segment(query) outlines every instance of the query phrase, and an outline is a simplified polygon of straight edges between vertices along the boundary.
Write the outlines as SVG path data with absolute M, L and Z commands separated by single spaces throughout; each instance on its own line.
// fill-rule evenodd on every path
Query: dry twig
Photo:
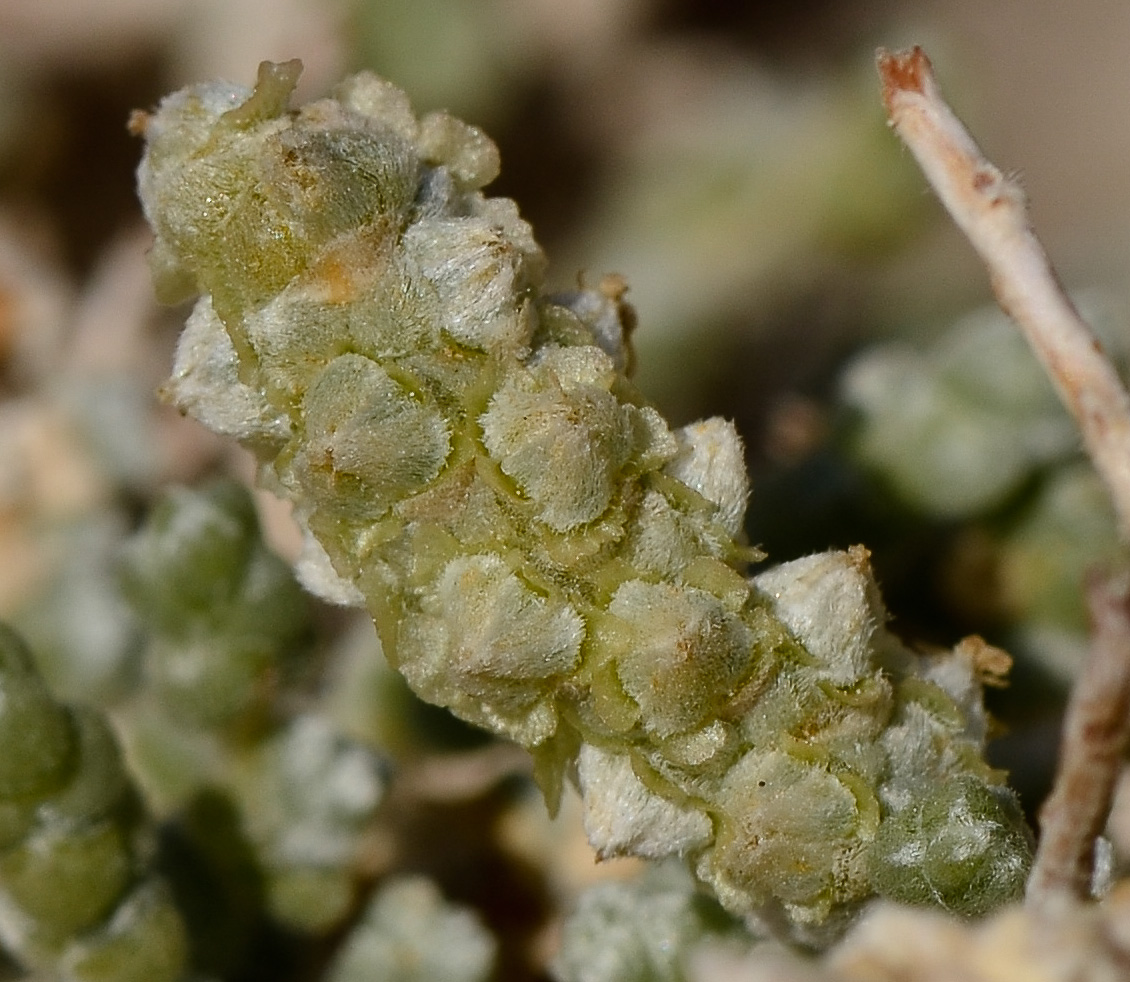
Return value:
M 1093 628 L 1091 651 L 1081 676 L 1077 680 L 1066 712 L 1058 768 L 1053 791 L 1041 809 L 1041 840 L 1028 886 L 1028 900 L 1035 905 L 1054 908 L 1061 900 L 1089 898 L 1093 872 L 1095 839 L 1103 830 L 1130 734 L 1130 577 L 1124 574 L 1116 577 L 1091 580 L 1087 593 Z
M 1130 398 L 1096 338 L 1069 301 L 1028 221 L 1024 195 L 1018 184 L 1006 178 L 984 155 L 938 92 L 929 60 L 919 47 L 904 53 L 879 52 L 878 63 L 889 120 L 917 160 L 940 199 L 987 265 L 998 302 L 1021 328 L 1080 427 L 1087 450 L 1113 498 L 1123 535 L 1130 538 Z
M 1068 299 L 1028 221 L 1023 191 L 988 161 L 939 93 L 928 57 L 917 47 L 906 53 L 879 52 L 878 62 L 889 119 L 916 159 L 949 212 L 986 263 L 997 299 L 1024 333 L 1080 427 L 1088 451 L 1113 500 L 1124 536 L 1130 537 L 1130 398 L 1098 341 Z M 1041 812 L 1041 840 L 1028 888 L 1029 901 L 1039 909 L 1055 909 L 1059 904 L 1089 897 L 1094 863 L 1094 844 L 1105 823 L 1124 750 L 1130 736 L 1130 579 L 1092 582 L 1087 593 L 1094 625 L 1091 656 L 1069 702 L 1055 787 Z

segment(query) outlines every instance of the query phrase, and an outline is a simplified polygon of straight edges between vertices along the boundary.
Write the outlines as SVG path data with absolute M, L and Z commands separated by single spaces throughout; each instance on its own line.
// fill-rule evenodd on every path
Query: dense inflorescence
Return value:
M 816 938 L 875 893 L 975 914 L 1018 895 L 1028 866 L 1029 838 L 1011 794 L 981 759 L 985 725 L 977 676 L 994 665 L 987 647 L 969 642 L 942 656 L 915 655 L 891 636 L 864 549 L 812 556 L 748 579 L 744 567 L 756 553 L 740 542 L 747 490 L 741 443 L 732 425 L 716 418 L 675 430 L 631 386 L 622 286 L 615 278 L 563 295 L 543 291 L 544 257 L 512 202 L 480 191 L 498 172 L 497 150 L 481 132 L 440 112 L 416 119 L 399 89 L 366 73 L 348 79 L 332 98 L 289 110 L 298 65 L 263 65 L 254 91 L 221 82 L 184 89 L 138 122 L 148 142 L 139 189 L 156 238 L 151 258 L 160 296 L 171 301 L 198 294 L 166 393 L 179 407 L 256 452 L 265 484 L 292 501 L 308 542 L 299 570 L 307 586 L 328 599 L 368 607 L 388 656 L 422 697 L 528 747 L 551 808 L 568 776 L 584 795 L 587 834 L 601 855 L 683 856 L 728 909 L 755 921 Z

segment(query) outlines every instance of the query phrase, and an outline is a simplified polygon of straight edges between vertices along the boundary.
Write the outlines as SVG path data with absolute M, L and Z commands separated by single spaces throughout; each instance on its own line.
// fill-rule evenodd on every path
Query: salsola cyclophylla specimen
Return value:
M 497 150 L 481 132 L 442 113 L 415 119 L 402 92 L 367 73 L 346 80 L 333 98 L 288 110 L 298 64 L 263 65 L 255 91 L 224 83 L 189 87 L 137 122 L 148 140 L 139 189 L 156 237 L 152 258 L 159 294 L 168 301 L 201 294 L 182 338 L 168 395 L 179 407 L 256 452 L 263 482 L 291 500 L 309 538 L 303 577 L 314 592 L 370 610 L 387 655 L 422 697 L 529 747 L 551 807 L 569 776 L 583 792 L 588 835 L 601 855 L 683 856 L 729 909 L 754 921 L 819 934 L 873 893 L 975 913 L 1019 895 L 1028 866 L 1029 838 L 1010 793 L 981 759 L 984 725 L 977 674 L 985 670 L 984 649 L 970 643 L 945 656 L 918 656 L 890 635 L 864 550 L 813 556 L 747 579 L 742 570 L 753 553 L 739 543 L 747 490 L 740 440 L 730 423 L 715 418 L 673 432 L 629 383 L 619 288 L 543 293 L 544 257 L 512 202 L 480 192 L 498 171 Z

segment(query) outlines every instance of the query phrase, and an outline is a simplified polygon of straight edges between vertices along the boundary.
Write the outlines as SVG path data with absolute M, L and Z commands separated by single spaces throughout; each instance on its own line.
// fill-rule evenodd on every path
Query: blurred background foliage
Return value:
M 124 128 L 128 113 L 191 81 L 221 76 L 249 84 L 260 60 L 304 59 L 299 99 L 317 97 L 348 72 L 369 67 L 407 89 L 419 111 L 444 107 L 483 127 L 500 145 L 504 170 L 492 191 L 516 198 L 549 255 L 558 287 L 623 273 L 638 312 L 637 381 L 675 425 L 716 413 L 738 420 L 754 482 L 748 533 L 776 562 L 835 545 L 868 544 L 898 633 L 945 646 L 974 631 L 1013 653 L 1012 686 L 992 696 L 1003 734 L 994 751 L 1033 811 L 1048 786 L 1062 696 L 1086 642 L 1079 587 L 1088 567 L 1118 559 L 1109 509 L 1046 382 L 989 299 L 987 279 L 884 124 L 872 62 L 876 45 L 926 44 L 952 101 L 1002 168 L 1021 168 L 1034 219 L 1055 261 L 1124 367 L 1130 354 L 1126 315 L 1130 214 L 1130 78 L 1123 69 L 1130 8 L 1114 0 L 977 3 L 973 0 L 802 0 L 793 4 L 711 0 L 0 0 L 0 615 L 23 630 L 56 697 L 107 711 L 156 816 L 166 821 L 157 862 L 207 854 L 217 881 L 242 883 L 243 936 L 212 938 L 206 961 L 224 978 L 359 978 L 392 949 L 362 936 L 395 909 L 367 896 L 372 885 L 403 890 L 440 925 L 439 896 L 395 874 L 427 874 L 449 899 L 472 906 L 499 942 L 456 919 L 497 979 L 547 978 L 565 913 L 593 879 L 634 876 L 633 863 L 593 865 L 574 813 L 547 821 L 520 758 L 414 699 L 379 660 L 371 624 L 286 597 L 259 648 L 216 618 L 222 648 L 248 658 L 238 679 L 220 673 L 199 693 L 177 697 L 167 637 L 199 630 L 159 616 L 162 589 L 183 601 L 183 583 L 160 580 L 145 549 L 170 514 L 161 489 L 229 476 L 250 483 L 250 461 L 155 400 L 185 311 L 155 307 L 144 259 L 147 240 L 132 187 L 140 147 Z M 289 732 L 327 726 L 322 762 L 368 747 L 375 802 L 336 817 L 350 827 L 338 856 L 354 885 L 290 877 L 283 829 L 295 802 L 257 811 L 241 782 L 269 801 Z M 258 554 L 256 522 L 273 551 L 290 560 L 300 544 L 284 506 L 256 491 L 253 519 L 234 498 L 235 546 Z M 200 830 L 242 823 L 208 847 Z M 159 783 L 170 758 L 188 784 Z M 311 907 L 336 912 L 323 925 L 302 918 Z M 234 873 L 244 861 L 261 864 L 253 883 Z M 558 960 L 562 978 L 596 977 Z M 297 823 L 329 821 L 311 803 Z M 238 704 L 217 706 L 213 692 L 240 693 Z M 262 902 L 273 912 L 266 921 L 246 912 Z M 363 932 L 341 947 L 345 924 Z

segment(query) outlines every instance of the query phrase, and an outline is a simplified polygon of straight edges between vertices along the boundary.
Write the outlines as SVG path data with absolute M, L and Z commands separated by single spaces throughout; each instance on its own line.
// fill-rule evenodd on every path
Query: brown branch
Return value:
M 1130 578 L 1126 574 L 1112 578 L 1091 580 L 1087 593 L 1093 629 L 1090 656 L 1073 690 L 1066 713 L 1056 778 L 1051 794 L 1040 811 L 1041 838 L 1028 888 L 1028 901 L 1039 909 L 1055 909 L 1065 901 L 1089 898 L 1094 862 L 1094 843 L 1105 824 L 1130 733 Z
M 397 776 L 394 787 L 396 794 L 434 803 L 453 803 L 474 799 L 505 778 L 515 775 L 529 775 L 531 768 L 530 756 L 522 747 L 509 743 L 492 743 L 483 748 L 459 753 L 439 754 L 423 758 Z
M 1020 327 L 1080 427 L 1088 453 L 1112 496 L 1124 537 L 1130 537 L 1130 399 L 1101 346 L 1064 293 L 1044 251 L 1029 225 L 1023 191 L 988 161 L 939 93 L 929 60 L 918 46 L 907 52 L 877 54 L 889 120 L 914 155 L 939 198 L 985 262 L 999 303 Z

